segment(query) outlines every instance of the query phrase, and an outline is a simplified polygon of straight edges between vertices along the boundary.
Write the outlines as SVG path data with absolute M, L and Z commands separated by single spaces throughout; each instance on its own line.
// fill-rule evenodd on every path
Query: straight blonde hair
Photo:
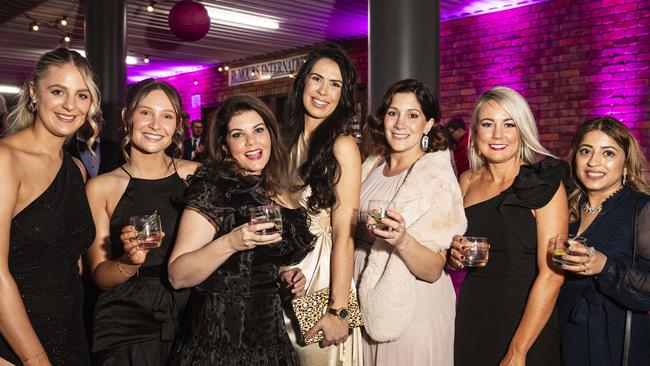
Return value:
M 536 162 L 540 159 L 540 155 L 557 158 L 541 145 L 535 120 L 531 110 L 528 104 L 522 96 L 515 90 L 505 87 L 498 86 L 485 91 L 479 98 L 473 110 L 468 143 L 470 168 L 473 170 L 479 169 L 487 164 L 485 158 L 480 155 L 476 141 L 476 137 L 478 132 L 479 116 L 480 109 L 487 103 L 495 103 L 505 111 L 512 119 L 516 124 L 520 139 L 519 156 L 522 161 L 526 164 L 532 164 Z

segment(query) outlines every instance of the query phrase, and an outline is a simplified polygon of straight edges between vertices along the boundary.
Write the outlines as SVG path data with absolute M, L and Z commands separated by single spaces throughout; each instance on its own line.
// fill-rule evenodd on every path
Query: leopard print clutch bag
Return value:
M 323 340 L 324 336 L 321 330 L 313 337 L 309 339 L 304 338 L 306 333 L 311 329 L 327 310 L 330 291 L 328 287 L 324 289 L 292 300 L 292 305 L 294 312 L 299 324 L 303 343 L 306 345 Z M 350 291 L 348 303 L 348 316 L 350 328 L 362 326 L 363 322 L 358 300 L 355 292 Z

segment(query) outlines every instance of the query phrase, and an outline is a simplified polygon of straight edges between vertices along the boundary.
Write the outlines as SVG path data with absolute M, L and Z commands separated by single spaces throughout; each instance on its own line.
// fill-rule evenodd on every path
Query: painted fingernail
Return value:
M 465 259 L 465 256 L 461 255 L 460 257 L 461 259 Z
M 465 250 L 465 247 L 463 246 L 461 246 L 461 250 Z

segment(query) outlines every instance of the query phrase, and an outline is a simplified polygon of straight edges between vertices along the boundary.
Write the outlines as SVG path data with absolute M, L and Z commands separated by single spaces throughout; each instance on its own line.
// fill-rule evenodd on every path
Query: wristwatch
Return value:
M 336 309 L 332 308 L 328 308 L 328 313 L 337 316 L 340 320 L 345 319 L 347 318 L 349 314 L 348 309 L 344 308 Z

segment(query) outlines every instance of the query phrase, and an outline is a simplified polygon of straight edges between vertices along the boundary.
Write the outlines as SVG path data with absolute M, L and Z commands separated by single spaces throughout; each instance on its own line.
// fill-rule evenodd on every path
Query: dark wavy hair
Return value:
M 182 142 L 182 105 L 181 98 L 177 90 L 173 86 L 166 82 L 148 78 L 137 83 L 127 89 L 124 119 L 124 126 L 126 133 L 121 143 L 122 153 L 128 162 L 130 158 L 129 152 L 131 139 L 133 131 L 133 116 L 140 102 L 152 92 L 156 90 L 161 90 L 169 99 L 174 109 L 176 116 L 176 121 L 175 132 L 172 138 L 172 142 L 175 146 L 175 151 L 181 154 L 173 153 L 175 158 L 182 156 L 183 145 Z
M 262 182 L 264 191 L 271 196 L 277 194 L 281 188 L 281 177 L 286 174 L 286 156 L 285 151 L 279 139 L 279 127 L 273 113 L 266 104 L 257 98 L 246 95 L 237 95 L 228 98 L 216 113 L 212 115 L 208 132 L 207 141 L 208 158 L 207 162 L 221 176 L 240 179 L 246 176 L 243 170 L 229 152 L 227 141 L 230 120 L 235 116 L 245 112 L 251 111 L 255 112 L 262 118 L 271 138 L 271 149 L 269 161 L 262 171 L 264 178 Z
M 340 167 L 334 156 L 333 149 L 335 139 L 340 135 L 347 134 L 348 124 L 354 113 L 354 108 L 356 101 L 356 90 L 357 72 L 355 67 L 343 49 L 338 45 L 328 42 L 314 49 L 308 54 L 304 63 L 296 75 L 293 85 L 288 97 L 284 139 L 284 144 L 286 151 L 291 151 L 304 131 L 304 122 L 305 108 L 303 104 L 303 94 L 306 82 L 316 62 L 326 58 L 336 62 L 341 72 L 343 85 L 340 99 L 333 113 L 326 118 L 314 131 L 309 140 L 307 160 L 297 169 L 304 184 L 292 189 L 301 189 L 309 185 L 312 193 L 307 202 L 308 209 L 315 211 L 334 206 L 336 202 L 336 197 L 332 188 L 339 181 Z
M 373 147 L 370 150 L 383 155 L 390 153 L 391 149 L 386 139 L 384 131 L 384 117 L 392 101 L 394 95 L 400 93 L 413 93 L 421 108 L 426 120 L 434 119 L 435 123 L 428 133 L 429 140 L 429 144 L 425 152 L 433 152 L 449 148 L 449 141 L 440 129 L 438 125 L 441 118 L 441 114 L 438 100 L 434 93 L 426 84 L 414 79 L 406 79 L 397 82 L 390 86 L 383 98 L 381 104 L 368 116 L 367 123 L 367 132 L 364 136 L 366 143 Z
M 581 198 L 587 195 L 587 189 L 577 177 L 575 160 L 583 138 L 587 133 L 594 131 L 600 131 L 604 133 L 616 142 L 622 148 L 625 155 L 626 183 L 634 191 L 646 194 L 650 194 L 650 185 L 647 181 L 645 175 L 648 169 L 648 164 L 646 159 L 642 152 L 638 142 L 628 127 L 617 119 L 607 116 L 603 116 L 585 122 L 579 126 L 577 131 L 572 140 L 569 156 L 569 163 L 571 167 L 571 171 L 576 183 L 575 190 L 569 195 L 570 216 L 570 220 L 574 222 L 579 219 L 579 205 Z

